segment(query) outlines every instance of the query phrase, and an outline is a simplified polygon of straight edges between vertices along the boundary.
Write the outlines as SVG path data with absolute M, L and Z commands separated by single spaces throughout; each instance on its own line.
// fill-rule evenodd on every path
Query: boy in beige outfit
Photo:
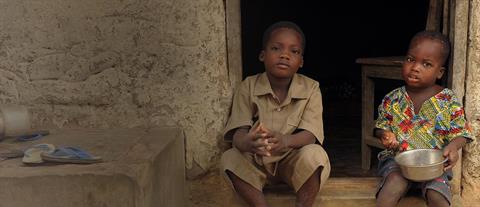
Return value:
M 305 38 L 301 29 L 295 24 L 291 22 L 277 22 L 269 27 L 265 32 L 263 38 L 263 48 L 258 59 L 263 62 L 265 67 L 265 72 L 246 78 L 238 88 L 234 96 L 231 115 L 226 126 L 224 136 L 226 140 L 232 140 L 233 147 L 223 154 L 221 162 L 223 171 L 241 198 L 250 206 L 268 206 L 262 191 L 266 183 L 282 181 L 291 186 L 295 190 L 297 206 L 312 206 L 316 196 L 321 187 L 326 181 L 330 172 L 330 165 L 328 157 L 321 145 L 323 140 L 322 100 L 318 82 L 305 76 L 296 73 L 303 64 L 303 54 L 305 46 Z

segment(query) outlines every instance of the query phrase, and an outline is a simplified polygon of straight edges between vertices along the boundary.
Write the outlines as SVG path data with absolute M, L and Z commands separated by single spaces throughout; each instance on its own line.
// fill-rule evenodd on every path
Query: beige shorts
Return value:
M 297 192 L 306 181 L 319 167 L 323 167 L 320 177 L 321 179 L 321 184 L 320 189 L 322 188 L 329 176 L 331 167 L 328 156 L 322 146 L 317 144 L 310 144 L 301 148 L 290 151 L 288 155 L 277 162 L 276 171 L 275 175 L 270 174 L 268 170 L 266 170 L 264 166 L 257 164 L 254 160 L 254 155 L 250 153 L 241 153 L 237 148 L 232 148 L 224 152 L 221 159 L 221 169 L 227 181 L 231 184 L 230 180 L 225 172 L 228 170 L 260 191 L 261 191 L 265 185 L 273 180 L 279 179 L 286 183 L 290 186 Z

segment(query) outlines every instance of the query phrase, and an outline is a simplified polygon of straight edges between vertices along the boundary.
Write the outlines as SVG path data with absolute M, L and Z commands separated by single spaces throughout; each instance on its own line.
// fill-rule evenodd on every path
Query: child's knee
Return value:
M 448 206 L 449 204 L 449 202 L 446 197 L 439 192 L 436 191 L 431 189 L 428 189 L 426 193 L 426 198 L 428 203 L 434 204 L 438 204 L 434 206 Z
M 382 192 L 383 191 L 387 192 L 390 195 L 397 197 L 399 196 L 403 196 L 406 192 L 408 188 L 408 180 L 407 180 L 398 172 L 393 172 L 388 175 L 382 188 Z
M 387 176 L 386 181 L 386 183 L 391 183 L 396 185 L 397 186 L 404 186 L 404 188 L 406 188 L 408 184 L 408 180 L 405 178 L 403 176 L 400 172 L 392 172 Z

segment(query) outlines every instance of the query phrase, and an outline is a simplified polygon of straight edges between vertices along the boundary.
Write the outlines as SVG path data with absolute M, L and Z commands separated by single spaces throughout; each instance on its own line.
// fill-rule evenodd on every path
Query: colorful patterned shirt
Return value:
M 407 93 L 405 87 L 400 87 L 387 94 L 378 108 L 378 117 L 376 123 L 376 128 L 392 131 L 396 136 L 402 151 L 421 148 L 432 148 L 441 149 L 450 143 L 450 141 L 459 136 L 464 137 L 470 142 L 472 139 L 471 131 L 466 121 L 462 105 L 459 103 L 453 91 L 446 88 L 423 103 L 418 114 L 415 114 L 413 102 Z

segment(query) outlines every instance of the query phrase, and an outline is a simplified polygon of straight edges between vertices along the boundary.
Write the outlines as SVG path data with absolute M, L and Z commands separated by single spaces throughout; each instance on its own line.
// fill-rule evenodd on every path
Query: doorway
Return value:
M 404 55 L 410 39 L 415 33 L 424 29 L 428 11 L 428 0 L 382 1 L 378 0 L 345 2 L 333 1 L 322 2 L 320 7 L 312 1 L 300 0 L 295 2 L 283 0 L 260 0 L 256 1 L 241 1 L 241 37 L 243 78 L 263 71 L 263 65 L 257 58 L 260 51 L 263 32 L 269 25 L 277 21 L 286 20 L 296 22 L 303 30 L 306 37 L 306 44 L 303 68 L 298 72 L 319 81 L 323 97 L 324 108 L 325 146 L 332 165 L 331 177 L 354 177 L 375 176 L 376 160 L 372 158 L 372 168 L 368 170 L 361 170 L 361 88 L 360 65 L 355 63 L 355 59 L 363 57 L 398 56 Z M 383 81 L 379 90 L 375 91 L 376 99 L 380 99 L 388 92 L 403 82 Z

